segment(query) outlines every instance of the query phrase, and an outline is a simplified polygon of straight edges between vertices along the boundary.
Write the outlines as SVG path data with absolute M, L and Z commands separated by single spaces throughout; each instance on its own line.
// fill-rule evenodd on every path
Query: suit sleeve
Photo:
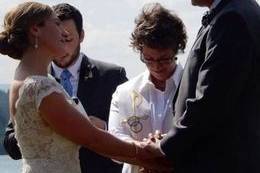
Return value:
M 128 79 L 126 76 L 126 72 L 124 68 L 123 67 L 121 68 L 120 69 L 119 81 L 117 82 L 119 82 L 118 85 L 123 83 L 129 80 Z
M 251 55 L 254 49 L 246 24 L 242 18 L 237 14 L 233 12 L 229 12 L 219 17 L 210 29 L 206 37 L 205 57 L 198 73 L 197 80 L 195 97 L 186 99 L 186 108 L 183 114 L 184 118 L 181 124 L 187 126 L 187 128 L 177 129 L 176 135 L 170 131 L 168 135 L 161 141 L 161 148 L 166 155 L 174 164 L 178 164 L 181 159 L 191 157 L 190 154 L 194 148 L 199 146 L 201 141 L 212 140 L 212 136 L 217 137 L 221 135 L 228 136 L 228 133 L 233 133 L 231 129 L 235 129 L 240 120 L 235 115 L 239 100 L 239 96 L 245 88 L 246 83 L 250 77 L 252 64 L 252 56 Z M 224 142 L 219 141 L 220 145 L 224 145 Z
M 22 158 L 20 150 L 17 144 L 17 141 L 15 137 L 15 133 L 13 125 L 11 121 L 9 121 L 7 128 L 6 128 L 4 140 L 3 144 L 6 151 L 12 159 L 17 160 Z

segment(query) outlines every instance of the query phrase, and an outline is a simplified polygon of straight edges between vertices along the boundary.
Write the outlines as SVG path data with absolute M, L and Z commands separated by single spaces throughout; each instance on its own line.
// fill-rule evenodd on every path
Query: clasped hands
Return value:
M 142 173 L 169 173 L 173 170 L 172 166 L 160 149 L 160 141 L 165 135 L 166 134 L 161 134 L 161 132 L 157 130 L 154 134 L 150 133 L 147 138 L 144 138 L 143 141 L 139 142 L 140 141 L 134 141 L 137 150 L 136 153 L 136 164 L 143 166 L 139 168 L 139 172 Z M 92 124 L 98 128 L 103 129 L 101 130 L 106 130 L 106 122 L 94 116 L 89 116 L 89 119 Z
M 172 172 L 173 170 L 172 166 L 160 149 L 160 140 L 166 135 L 161 134 L 158 130 L 153 134 L 149 134 L 147 138 L 144 138 L 142 142 L 136 142 L 135 144 L 142 148 L 141 149 L 137 151 L 137 159 L 140 163 L 137 164 L 144 166 L 140 168 L 139 172 L 144 173 L 165 173 Z

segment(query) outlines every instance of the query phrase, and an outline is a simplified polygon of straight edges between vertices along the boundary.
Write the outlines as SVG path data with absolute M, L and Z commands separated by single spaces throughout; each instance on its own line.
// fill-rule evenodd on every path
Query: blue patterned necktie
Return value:
M 72 96 L 72 89 L 73 91 L 72 85 L 70 81 L 70 77 L 73 75 L 66 69 L 62 71 L 60 78 L 60 82 L 63 87 L 70 96 Z

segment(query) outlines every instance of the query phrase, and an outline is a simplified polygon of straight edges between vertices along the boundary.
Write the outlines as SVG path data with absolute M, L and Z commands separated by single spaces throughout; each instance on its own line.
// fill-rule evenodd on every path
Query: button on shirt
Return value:
M 72 85 L 73 90 L 72 91 L 72 95 L 73 97 L 77 97 L 78 84 L 79 80 L 79 76 L 80 68 L 83 56 L 83 55 L 81 52 L 78 58 L 75 63 L 67 68 L 67 70 L 73 75 L 70 77 L 70 81 Z M 54 72 L 54 74 L 55 78 L 56 78 L 60 79 L 61 73 L 62 73 L 64 69 L 59 67 L 54 63 L 52 61 L 52 64 L 51 64 L 53 68 Z

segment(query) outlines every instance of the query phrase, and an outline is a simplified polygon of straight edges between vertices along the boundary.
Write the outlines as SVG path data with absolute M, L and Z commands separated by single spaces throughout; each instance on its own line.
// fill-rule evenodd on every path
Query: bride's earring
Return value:
M 37 49 L 38 47 L 38 37 L 36 35 L 35 39 L 34 48 Z

